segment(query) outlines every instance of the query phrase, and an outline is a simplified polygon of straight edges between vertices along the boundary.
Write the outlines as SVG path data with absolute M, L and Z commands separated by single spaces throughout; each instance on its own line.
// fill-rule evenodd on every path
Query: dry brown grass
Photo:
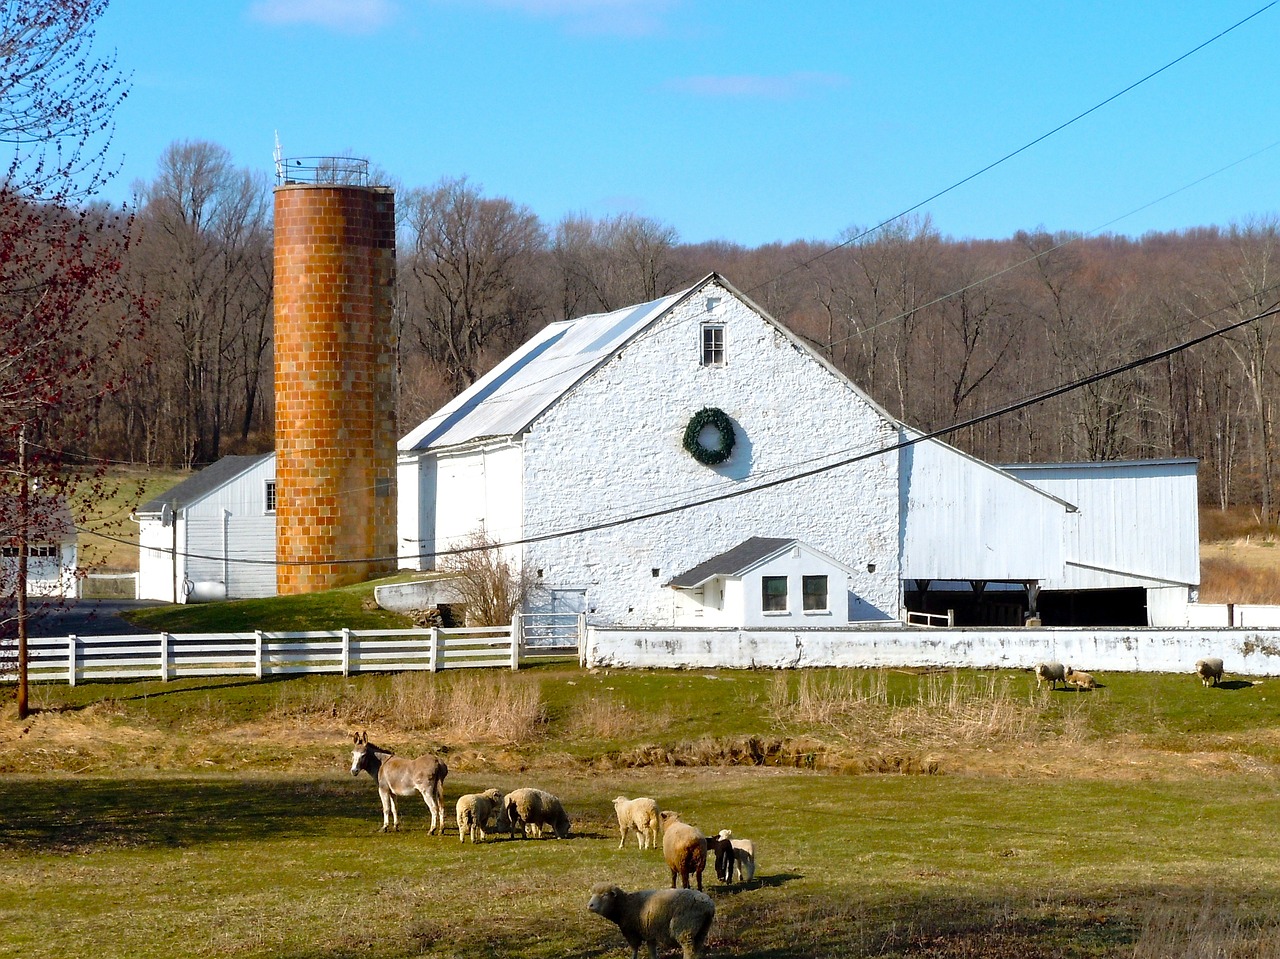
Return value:
M 1201 570 L 1200 601 L 1206 603 L 1225 603 L 1280 604 L 1280 549 L 1244 544 L 1231 544 L 1213 549 L 1202 549 Z
M 386 686 L 354 696 L 350 685 L 340 680 L 309 686 L 301 690 L 285 686 L 273 714 L 278 719 L 323 718 L 351 727 L 383 727 L 429 734 L 438 742 L 462 745 L 479 743 L 516 744 L 536 739 L 547 720 L 546 709 L 536 682 L 504 672 L 467 672 L 443 682 L 430 674 L 404 673 L 392 676 Z
M 1134 959 L 1280 959 L 1280 925 L 1273 919 L 1241 916 L 1234 905 L 1210 896 L 1198 903 L 1171 902 L 1152 907 L 1142 918 L 1141 932 L 1133 952 Z

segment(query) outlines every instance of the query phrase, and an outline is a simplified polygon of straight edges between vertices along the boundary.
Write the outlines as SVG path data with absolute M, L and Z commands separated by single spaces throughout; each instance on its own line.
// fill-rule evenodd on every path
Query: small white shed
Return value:
M 852 571 L 828 555 L 793 538 L 753 537 L 677 576 L 668 583 L 675 592 L 674 623 L 678 626 L 734 627 L 792 626 L 846 626 L 850 621 Z
M 27 595 L 70 598 L 77 595 L 77 534 L 71 513 L 64 501 L 48 502 L 41 501 L 38 494 L 33 494 L 34 501 L 29 508 L 29 524 L 27 540 Z M 20 544 L 16 527 L 17 509 L 13 501 L 7 501 L 0 510 L 3 520 L 0 529 L 0 596 L 13 594 L 16 584 Z
M 276 541 L 275 518 L 276 494 L 275 453 L 252 456 L 227 456 L 141 506 L 132 516 L 140 525 L 139 598 L 181 603 L 225 599 L 259 598 L 276 595 Z

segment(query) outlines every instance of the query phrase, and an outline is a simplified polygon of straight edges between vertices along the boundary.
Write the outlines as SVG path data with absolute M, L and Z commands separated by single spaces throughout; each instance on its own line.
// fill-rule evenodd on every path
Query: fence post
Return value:
M 585 668 L 587 664 L 587 614 L 584 612 L 580 612 L 577 617 L 579 662 L 580 666 Z
M 439 628 L 432 625 L 429 629 L 429 671 L 433 673 L 437 672 L 440 668 L 439 659 Z
M 162 682 L 166 682 L 170 679 L 169 670 L 170 648 L 170 635 L 167 631 L 160 634 L 160 651 L 159 660 L 160 678 Z
M 350 663 L 351 629 L 344 627 L 342 630 L 342 674 L 345 678 L 350 675 Z
M 77 681 L 78 640 L 76 636 L 73 634 L 68 636 L 68 685 L 74 687 Z
M 255 647 L 254 651 L 255 659 L 255 678 L 260 681 L 263 677 L 263 632 L 260 630 L 255 630 Z
M 511 646 L 511 667 L 512 671 L 518 671 L 520 664 L 520 653 L 523 639 L 522 620 L 520 612 L 516 611 L 513 615 L 510 632 Z

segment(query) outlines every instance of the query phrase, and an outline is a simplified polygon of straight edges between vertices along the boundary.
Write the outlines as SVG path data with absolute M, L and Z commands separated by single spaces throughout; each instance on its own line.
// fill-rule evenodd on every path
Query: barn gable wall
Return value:
M 753 481 L 787 475 L 797 467 L 893 446 L 898 427 L 845 380 L 714 280 L 701 287 L 538 418 L 524 439 L 524 527 L 526 536 L 583 528 L 749 487 Z M 898 617 L 899 607 L 897 459 L 893 454 L 872 457 L 810 478 L 644 520 L 529 544 L 525 564 L 543 570 L 544 585 L 586 586 L 593 620 L 621 624 L 670 623 L 674 599 L 665 581 L 749 536 L 795 536 L 853 569 L 851 612 L 860 621 Z M 737 444 L 729 461 L 712 469 L 697 462 L 682 447 L 684 428 L 699 408 L 720 407 L 734 422 Z M 727 362 L 723 367 L 702 366 L 700 346 L 703 322 L 723 324 Z

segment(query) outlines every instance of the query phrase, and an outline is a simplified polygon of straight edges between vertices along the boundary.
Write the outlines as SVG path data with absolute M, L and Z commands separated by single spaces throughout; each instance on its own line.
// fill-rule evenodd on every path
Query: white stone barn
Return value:
M 136 509 L 132 517 L 140 526 L 138 598 L 180 603 L 226 599 L 258 598 L 276 595 L 275 481 L 275 453 L 252 456 L 226 456 Z
M 828 602 L 855 623 L 903 619 L 909 592 L 944 582 L 1020 596 L 1023 609 L 1039 584 L 1062 576 L 1075 503 L 912 431 L 887 413 L 812 349 L 714 273 L 685 291 L 627 309 L 550 324 L 470 388 L 401 439 L 398 470 L 400 559 L 402 568 L 438 569 L 449 550 L 479 533 L 506 546 L 539 585 L 533 608 L 586 611 L 593 623 L 623 626 L 671 625 L 691 612 L 682 576 L 755 537 L 785 540 L 841 570 L 846 596 Z M 684 441 L 690 423 L 703 409 L 722 410 L 728 419 L 704 427 L 695 446 L 702 460 L 713 460 L 728 432 L 734 441 L 728 458 L 708 464 L 691 454 Z M 796 569 L 790 595 L 802 598 L 804 572 Z

